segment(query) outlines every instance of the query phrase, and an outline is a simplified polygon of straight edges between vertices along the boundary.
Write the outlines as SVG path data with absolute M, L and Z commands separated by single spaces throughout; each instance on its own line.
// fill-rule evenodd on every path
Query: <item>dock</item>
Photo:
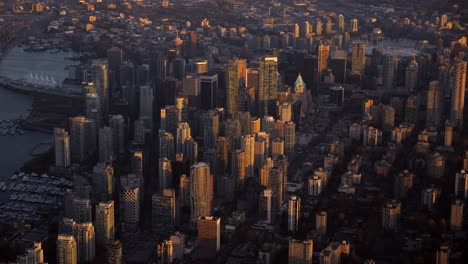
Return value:
M 83 98 L 83 93 L 79 93 L 75 90 L 72 90 L 61 87 L 56 87 L 46 86 L 35 84 L 25 82 L 21 80 L 15 80 L 4 77 L 0 77 L 0 86 L 11 90 L 28 94 L 35 94 L 35 93 L 51 95 L 66 97 L 73 98 Z

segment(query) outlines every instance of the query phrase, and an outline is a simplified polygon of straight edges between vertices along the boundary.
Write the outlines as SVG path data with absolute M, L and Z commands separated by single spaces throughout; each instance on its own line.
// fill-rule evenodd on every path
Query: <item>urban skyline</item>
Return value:
M 144 0 L 110 1 L 106 0 L 0 0 L 0 119 L 5 113 L 19 118 L 0 120 L 0 141 L 16 145 L 0 154 L 1 163 L 28 151 L 27 160 L 8 175 L 0 175 L 0 263 L 110 263 L 256 263 L 260 264 L 395 263 L 465 263 L 468 258 L 467 230 L 468 174 L 468 109 L 465 105 L 467 93 L 468 7 L 466 1 L 446 0 L 421 1 L 381 0 L 328 1 Z M 29 99 L 25 112 L 3 103 L 3 91 Z M 58 60 L 67 66 L 49 72 L 47 65 L 58 67 Z M 36 145 L 31 151 L 20 143 L 29 141 Z M 43 56 L 29 63 L 23 58 Z

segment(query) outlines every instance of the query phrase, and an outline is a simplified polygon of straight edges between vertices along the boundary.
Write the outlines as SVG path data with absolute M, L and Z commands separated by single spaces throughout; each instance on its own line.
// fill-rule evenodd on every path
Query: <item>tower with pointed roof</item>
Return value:
M 304 93 L 304 92 L 306 85 L 302 78 L 301 74 L 299 73 L 297 78 L 294 84 L 294 92 L 297 93 Z

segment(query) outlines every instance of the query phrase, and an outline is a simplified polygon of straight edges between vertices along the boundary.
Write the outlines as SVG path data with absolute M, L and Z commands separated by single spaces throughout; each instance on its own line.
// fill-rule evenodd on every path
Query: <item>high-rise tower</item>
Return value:
M 202 162 L 194 164 L 191 168 L 190 195 L 191 217 L 192 223 L 195 224 L 200 216 L 211 215 L 212 210 L 213 190 L 213 178 L 210 172 L 209 164 Z
M 55 159 L 55 165 L 58 167 L 68 167 L 70 164 L 70 144 L 68 132 L 66 131 L 62 128 L 54 128 L 54 137 Z
M 353 44 L 352 51 L 352 73 L 360 76 L 364 74 L 364 70 L 366 57 L 366 45 L 361 42 L 357 42 Z
M 461 129 L 463 122 L 463 115 L 465 100 L 466 85 L 467 65 L 467 61 L 456 61 L 453 66 L 451 75 L 452 81 L 452 87 L 451 108 L 450 117 L 451 121 L 455 127 Z
M 96 207 L 96 219 L 95 223 L 96 231 L 96 244 L 103 247 L 109 242 L 114 239 L 115 233 L 114 210 L 114 201 L 109 201 L 107 202 L 100 202 Z
M 60 264 L 75 264 L 78 262 L 77 249 L 77 245 L 76 241 L 72 235 L 58 235 L 57 242 L 56 241 L 57 255 L 57 263 Z
M 278 57 L 265 57 L 260 60 L 259 79 L 258 102 L 258 116 L 263 116 L 266 114 L 270 114 L 272 115 L 276 113 L 277 88 L 278 84 Z

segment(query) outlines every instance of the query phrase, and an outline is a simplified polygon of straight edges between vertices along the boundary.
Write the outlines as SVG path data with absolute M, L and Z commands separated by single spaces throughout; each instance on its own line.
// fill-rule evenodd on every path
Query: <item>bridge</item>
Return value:
M 47 86 L 25 82 L 20 80 L 15 80 L 4 77 L 0 77 L 0 86 L 15 91 L 31 94 L 37 93 L 72 98 L 82 98 L 83 96 L 82 91 L 78 91 L 69 89 L 62 87 L 57 87 Z

